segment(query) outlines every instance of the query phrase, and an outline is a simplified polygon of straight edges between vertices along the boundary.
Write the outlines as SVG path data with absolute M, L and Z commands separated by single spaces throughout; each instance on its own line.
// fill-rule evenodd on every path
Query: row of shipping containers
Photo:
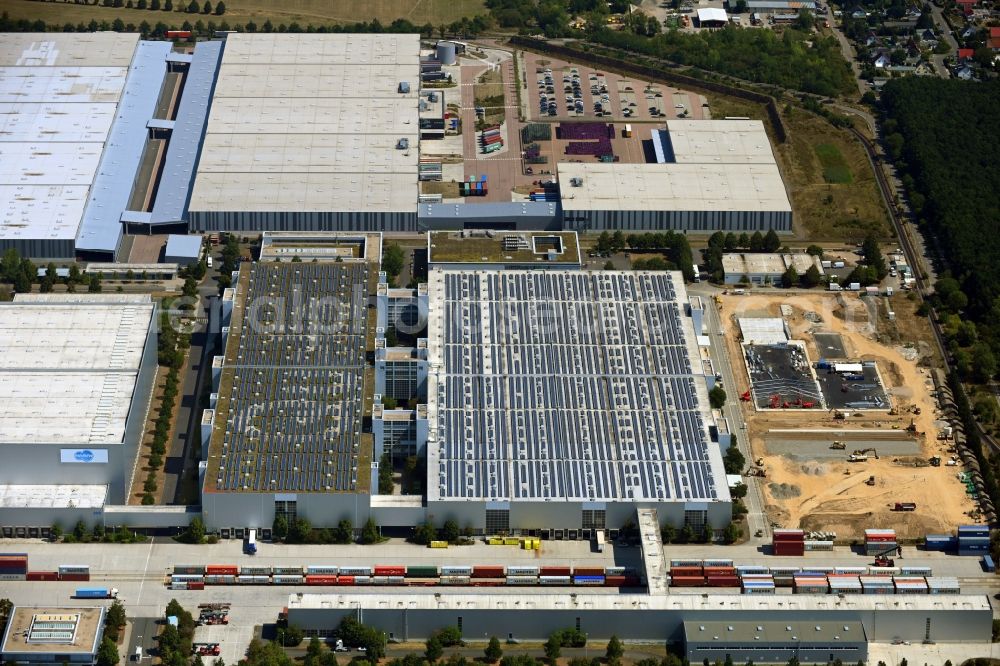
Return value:
M 90 570 L 89 565 L 66 564 L 58 566 L 55 571 L 30 571 L 28 567 L 28 555 L 24 553 L 0 553 L 0 581 L 63 581 L 86 582 L 90 580 Z
M 489 565 L 469 566 L 465 565 L 419 566 L 386 565 L 366 566 L 309 565 L 304 567 L 215 565 L 176 565 L 170 580 L 171 589 L 201 589 L 206 585 L 321 585 L 334 586 L 389 585 L 424 586 L 443 585 L 490 586 L 515 585 L 519 586 L 536 585 L 634 587 L 641 584 L 633 569 L 625 567 L 582 567 L 515 565 Z
M 480 176 L 472 176 L 466 181 L 459 182 L 459 194 L 462 196 L 486 196 L 488 192 L 487 178 L 485 174 Z
M 929 576 L 933 574 L 932 566 L 902 565 L 895 567 L 857 566 L 827 566 L 813 565 L 791 566 L 746 565 L 735 563 L 731 560 L 672 559 L 669 563 L 672 574 L 676 571 L 682 575 L 701 575 L 733 569 L 739 576 L 770 574 L 776 577 L 817 574 L 889 575 L 904 575 Z
M 865 549 L 866 555 L 872 556 L 889 555 L 899 547 L 895 531 L 894 529 L 872 528 L 865 530 Z
M 929 551 L 950 552 L 956 552 L 960 555 L 981 557 L 988 554 L 989 550 L 990 530 L 988 525 L 962 525 L 957 528 L 957 535 L 941 534 L 927 534 L 924 539 L 924 548 Z
M 808 573 L 787 576 L 764 574 L 748 574 L 734 577 L 681 575 L 676 577 L 670 576 L 669 583 L 671 587 L 716 587 L 739 588 L 745 594 L 761 594 L 774 593 L 777 588 L 792 588 L 795 594 L 959 594 L 961 590 L 957 579 L 936 577 L 863 575 L 853 574 L 821 574 Z

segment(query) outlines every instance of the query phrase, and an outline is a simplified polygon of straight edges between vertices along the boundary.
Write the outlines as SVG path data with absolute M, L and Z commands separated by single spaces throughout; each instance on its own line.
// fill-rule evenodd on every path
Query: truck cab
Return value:
M 257 529 L 248 529 L 247 536 L 244 545 L 244 550 L 247 555 L 255 555 L 257 551 L 256 539 L 257 535 Z

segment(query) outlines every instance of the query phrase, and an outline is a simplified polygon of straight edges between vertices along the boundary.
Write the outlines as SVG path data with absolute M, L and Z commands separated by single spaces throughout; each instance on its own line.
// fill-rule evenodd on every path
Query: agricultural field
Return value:
M 303 27 L 377 20 L 387 25 L 396 19 L 406 19 L 417 25 L 429 23 L 435 26 L 486 13 L 482 0 L 371 0 L 361 3 L 345 0 L 225 0 L 226 13 L 221 17 L 187 14 L 178 10 L 183 3 L 179 0 L 174 1 L 175 12 L 103 7 L 103 3 L 95 5 L 80 5 L 69 2 L 42 2 L 34 0 L 0 0 L 0 11 L 7 12 L 12 19 L 41 19 L 48 24 L 87 23 L 92 20 L 113 22 L 116 18 L 137 25 L 143 21 L 153 24 L 159 21 L 179 27 L 185 20 L 226 21 L 231 25 L 242 24 L 252 20 L 260 26 L 269 19 L 274 25 L 298 23 Z

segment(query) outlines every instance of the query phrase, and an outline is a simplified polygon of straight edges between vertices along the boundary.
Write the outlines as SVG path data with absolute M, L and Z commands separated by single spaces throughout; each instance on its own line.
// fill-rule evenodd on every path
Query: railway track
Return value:
M 882 199 L 909 265 L 915 268 L 919 266 L 917 253 L 905 223 L 893 204 L 893 194 L 887 178 L 880 165 L 880 159 L 873 143 L 855 128 L 851 126 L 850 130 L 864 147 L 875 176 Z M 950 373 L 952 369 L 943 334 L 937 319 L 936 312 L 932 309 L 929 319 L 937 347 L 946 368 Z M 924 302 L 929 291 L 930 284 L 922 271 L 915 270 L 914 275 L 917 286 L 917 292 Z M 980 423 L 976 420 L 975 425 L 980 438 L 989 444 L 995 453 L 1000 453 L 1000 444 L 982 428 Z

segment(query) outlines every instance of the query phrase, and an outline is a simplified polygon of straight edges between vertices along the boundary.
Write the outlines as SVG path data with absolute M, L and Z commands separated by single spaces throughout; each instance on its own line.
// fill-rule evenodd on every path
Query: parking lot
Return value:
M 524 57 L 528 95 L 529 118 L 538 119 L 600 119 L 624 121 L 652 121 L 678 117 L 697 119 L 710 118 L 710 111 L 703 96 L 658 83 L 652 84 L 622 77 L 618 75 L 525 52 Z
M 831 369 L 817 369 L 816 376 L 828 409 L 844 409 L 887 410 L 891 407 L 876 365 L 872 363 L 863 365 L 858 373 L 835 372 Z
M 820 410 L 826 408 L 821 390 L 813 373 L 804 346 L 790 343 L 781 345 L 744 345 L 744 351 L 752 388 L 752 395 L 756 409 L 811 409 Z

